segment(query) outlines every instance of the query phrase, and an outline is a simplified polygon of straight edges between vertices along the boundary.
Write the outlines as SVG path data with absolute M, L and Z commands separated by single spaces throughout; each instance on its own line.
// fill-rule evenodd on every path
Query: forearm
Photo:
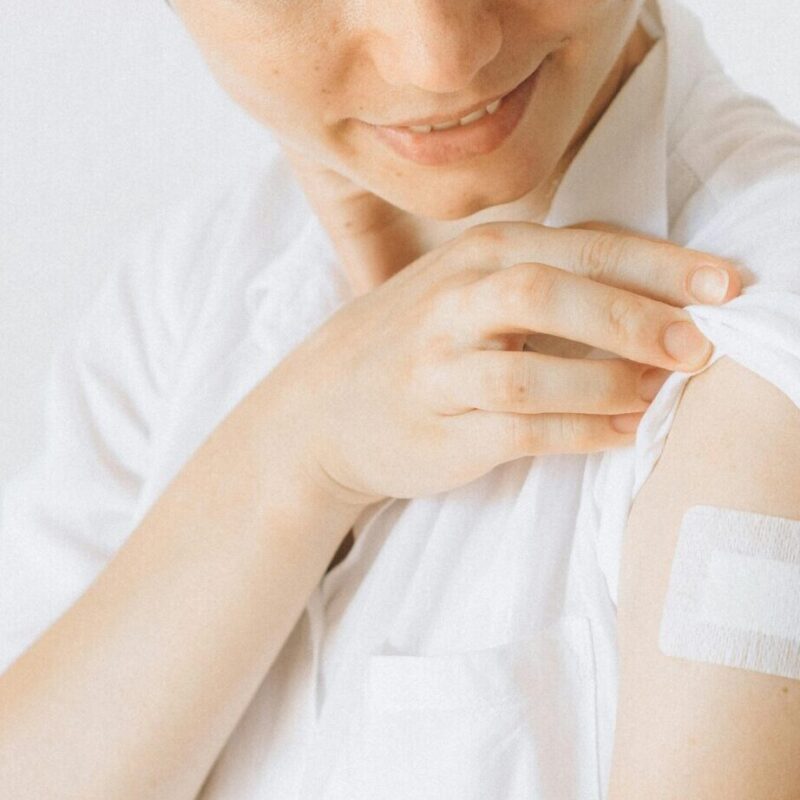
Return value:
M 269 399 L 257 389 L 203 444 L 90 588 L 0 679 L 0 783 L 6 800 L 79 798 L 85 800 L 116 798 L 172 800 L 192 798 L 300 615 L 308 597 L 361 508 L 334 501 L 297 470 L 278 432 L 283 420 L 275 418 L 271 435 L 263 404 Z

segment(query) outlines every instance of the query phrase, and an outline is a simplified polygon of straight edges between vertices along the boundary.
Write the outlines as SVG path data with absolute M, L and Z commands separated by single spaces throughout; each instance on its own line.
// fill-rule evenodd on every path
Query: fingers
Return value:
M 488 339 L 504 333 L 541 332 L 588 344 L 619 355 L 630 360 L 671 370 L 692 371 L 700 368 L 710 357 L 713 347 L 682 309 L 546 265 L 518 263 L 510 267 L 496 271 L 459 289 L 474 333 Z M 458 320 L 452 320 L 450 325 L 458 325 Z
M 636 236 L 654 242 L 669 243 L 669 240 L 654 236 L 649 234 L 639 233 L 631 229 L 596 220 L 590 220 L 565 227 L 568 229 L 579 229 L 593 231 L 604 231 L 618 234 L 626 236 Z
M 619 232 L 611 226 L 595 223 L 585 223 L 582 227 L 556 228 L 519 221 L 485 223 L 475 226 L 466 234 L 468 250 L 477 263 L 498 269 L 522 262 L 540 262 L 587 277 L 599 282 L 677 306 L 726 302 L 740 293 L 742 287 L 741 278 L 735 266 L 722 258 L 653 238 Z
M 520 414 L 475 410 L 449 419 L 447 425 L 456 437 L 463 436 L 465 447 L 483 453 L 496 465 L 524 456 L 570 453 L 589 453 L 632 444 L 635 440 L 635 427 L 641 419 L 642 413 L 627 416 L 624 432 L 614 428 L 611 416 L 588 414 Z
M 539 353 L 487 350 L 468 352 L 444 366 L 439 365 L 435 371 L 433 389 L 437 403 L 444 413 L 458 414 L 474 409 L 532 414 L 565 413 L 617 415 L 644 411 L 671 372 L 620 359 L 593 359 L 563 358 Z

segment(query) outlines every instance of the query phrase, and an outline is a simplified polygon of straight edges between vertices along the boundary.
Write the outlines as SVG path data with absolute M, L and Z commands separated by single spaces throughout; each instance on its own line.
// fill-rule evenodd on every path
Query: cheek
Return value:
M 299 141 L 319 138 L 325 112 L 334 93 L 319 76 L 317 72 L 303 73 L 294 66 L 287 68 L 283 65 L 263 63 L 257 72 L 246 72 L 226 68 L 218 81 L 222 87 L 233 100 L 259 122 L 279 136 Z
M 573 84 L 593 84 L 601 77 L 597 74 L 610 68 L 630 32 L 630 28 L 640 0 L 579 0 L 559 2 L 552 0 L 559 8 L 553 12 L 553 19 L 558 25 L 557 29 L 566 45 L 558 52 L 557 59 L 560 69 Z
M 536 35 L 545 39 L 579 41 L 585 50 L 591 49 L 592 42 L 602 42 L 613 41 L 621 37 L 642 4 L 642 0 L 542 0 L 531 17 L 531 23 L 535 29 Z
M 296 49 L 276 47 L 253 49 L 238 47 L 230 51 L 215 50 L 206 55 L 207 64 L 221 88 L 241 107 L 257 120 L 279 134 L 287 134 L 294 138 L 313 138 L 318 127 L 335 100 L 335 88 L 331 85 L 328 66 L 320 56 L 300 56 Z
M 540 0 L 532 10 L 532 18 L 537 30 L 547 35 L 574 35 L 595 24 L 610 13 L 614 12 L 615 7 L 629 4 L 628 0 Z
M 306 3 L 280 3 L 280 10 L 270 10 L 262 0 L 239 0 L 235 8 L 210 11 L 205 0 L 199 0 L 190 12 L 184 13 L 184 22 L 218 84 L 239 105 L 259 121 L 278 131 L 311 125 L 323 116 L 335 95 L 334 70 L 329 56 L 336 48 L 336 20 L 325 19 L 322 9 L 310 14 Z

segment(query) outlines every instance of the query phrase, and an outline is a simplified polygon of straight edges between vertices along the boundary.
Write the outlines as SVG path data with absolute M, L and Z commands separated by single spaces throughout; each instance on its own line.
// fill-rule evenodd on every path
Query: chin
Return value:
M 515 168 L 504 167 L 495 177 L 488 178 L 488 169 L 477 170 L 470 174 L 462 175 L 449 181 L 429 176 L 413 180 L 407 175 L 403 183 L 384 187 L 380 194 L 387 201 L 413 215 L 440 221 L 451 221 L 471 217 L 486 209 L 512 203 L 533 191 L 545 177 L 539 165 L 526 164 Z M 410 192 L 409 186 L 415 187 Z

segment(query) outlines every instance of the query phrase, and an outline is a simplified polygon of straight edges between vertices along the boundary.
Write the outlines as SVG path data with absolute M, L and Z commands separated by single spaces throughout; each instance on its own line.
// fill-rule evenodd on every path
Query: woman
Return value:
M 798 792 L 798 676 L 668 655 L 655 642 L 679 525 L 689 506 L 704 503 L 800 518 L 793 477 L 800 451 L 799 280 L 800 133 L 764 104 L 732 87 L 708 51 L 695 21 L 670 0 L 560 0 L 502 5 L 485 2 L 274 4 L 181 0 L 173 4 L 223 87 L 278 137 L 282 152 L 249 186 L 188 203 L 148 236 L 104 288 L 77 341 L 59 359 L 50 400 L 48 452 L 28 475 L 6 489 L 2 546 L 0 779 L 8 798 L 521 798 L 794 797 Z

